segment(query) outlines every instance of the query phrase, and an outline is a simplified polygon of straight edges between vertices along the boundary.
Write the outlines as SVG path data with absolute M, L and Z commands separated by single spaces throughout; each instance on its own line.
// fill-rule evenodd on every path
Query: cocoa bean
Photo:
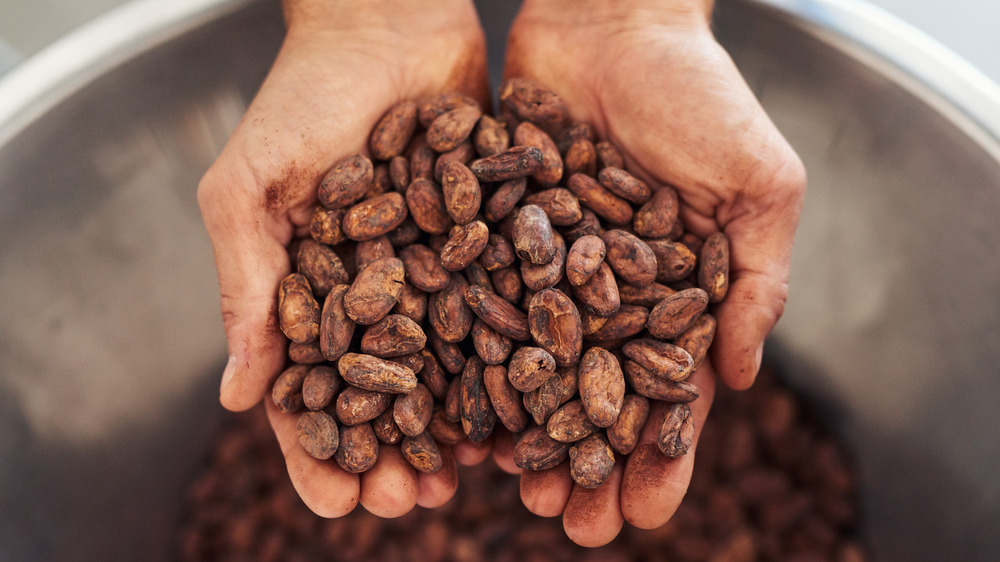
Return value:
M 464 431 L 471 441 L 476 443 L 484 441 L 492 433 L 497 417 L 487 392 L 483 378 L 485 365 L 480 358 L 474 356 L 467 359 L 461 378 L 461 391 L 460 395 L 461 411 L 461 422 Z
M 360 200 L 366 193 L 373 180 L 374 174 L 374 167 L 371 161 L 363 155 L 358 154 L 343 159 L 335 163 L 321 181 L 317 194 L 320 202 L 328 209 L 335 209 L 348 206 Z
M 466 303 L 465 294 L 469 287 L 462 274 L 452 273 L 450 283 L 442 290 L 429 296 L 428 305 L 428 320 L 433 330 L 444 342 L 457 343 L 465 339 L 471 329 L 474 318 L 474 314 Z
M 407 436 L 402 439 L 401 451 L 405 460 L 419 472 L 430 474 L 438 472 L 443 467 L 443 459 L 436 442 L 429 432 L 425 431 L 415 436 Z
M 541 207 L 534 205 L 526 205 L 517 212 L 513 222 L 512 242 L 518 256 L 525 260 L 535 264 L 547 264 L 554 258 L 557 251 L 555 240 L 555 233 L 547 215 Z
M 292 365 L 284 370 L 276 380 L 272 387 L 272 401 L 280 411 L 287 414 L 296 412 L 304 406 L 302 391 L 302 386 L 310 367 L 303 365 Z
M 446 209 L 451 219 L 461 226 L 473 220 L 478 212 L 481 204 L 481 191 L 479 182 L 470 169 L 461 162 L 453 161 L 447 161 L 442 168 L 441 184 Z
M 402 290 L 405 272 L 403 262 L 397 258 L 383 258 L 373 262 L 358 273 L 343 299 L 344 310 L 354 322 L 364 325 L 373 324 L 390 312 L 397 302 Z
M 324 298 L 334 285 L 349 283 L 349 277 L 347 271 L 339 257 L 330 247 L 316 242 L 311 239 L 303 239 L 300 244 L 297 259 L 298 272 L 305 276 L 308 281 L 314 295 L 317 299 Z
M 409 393 L 416 387 L 417 381 L 416 376 L 411 369 L 397 363 L 370 355 L 355 353 L 346 353 L 338 361 L 338 369 L 343 379 L 352 385 L 367 390 L 390 393 Z
M 470 137 L 472 131 L 482 115 L 482 110 L 476 105 L 464 105 L 438 115 L 427 128 L 426 137 L 428 144 L 435 152 L 442 153 L 453 150 Z
M 473 141 L 477 154 L 481 157 L 487 157 L 499 154 L 507 150 L 510 145 L 510 137 L 504 125 L 491 117 L 483 115 L 478 124 L 474 134 Z
M 470 169 L 480 181 L 489 182 L 501 182 L 529 176 L 542 167 L 544 157 L 542 151 L 534 147 L 515 146 L 501 153 L 473 161 L 469 166 Z
M 728 239 L 724 233 L 716 231 L 705 240 L 700 253 L 698 276 L 698 286 L 706 291 L 709 301 L 714 303 L 722 301 L 725 297 L 728 290 L 729 278 L 729 246 Z
M 340 443 L 334 455 L 337 464 L 346 471 L 350 473 L 360 473 L 371 469 L 377 461 L 379 448 L 377 438 L 370 424 L 364 423 L 342 428 L 340 432 Z
M 339 430 L 335 419 L 325 412 L 321 411 L 310 411 L 302 414 L 298 418 L 296 431 L 299 443 L 310 456 L 322 460 L 328 459 L 334 455 L 339 446 Z
M 600 237 L 593 235 L 584 235 L 577 239 L 569 249 L 566 261 L 566 270 L 567 278 L 571 285 L 580 286 L 590 279 L 597 270 L 604 259 L 606 251 L 605 243 Z
M 402 433 L 408 436 L 416 436 L 423 433 L 430 421 L 433 410 L 433 397 L 427 386 L 417 382 L 415 388 L 407 394 L 398 395 L 395 399 L 393 406 L 393 418 Z
M 546 426 L 549 435 L 554 440 L 566 443 L 572 443 L 594 433 L 598 428 L 589 418 L 582 400 L 573 400 L 566 403 L 556 410 L 548 419 Z
M 297 273 L 293 273 L 284 278 L 279 285 L 278 300 L 278 308 L 279 326 L 283 333 L 291 340 L 298 343 L 310 343 L 318 339 L 321 313 L 321 308 L 312 293 L 309 282 L 305 276 Z
M 667 297 L 651 310 L 647 322 L 647 328 L 653 336 L 662 339 L 673 339 L 685 332 L 704 311 L 708 305 L 709 297 L 705 291 L 699 288 L 690 288 L 675 293 Z
M 624 455 L 630 454 L 635 448 L 638 443 L 642 429 L 645 424 L 649 414 L 649 399 L 637 394 L 627 394 L 624 399 L 622 409 L 614 423 L 605 431 L 610 444 L 615 452 Z
M 360 341 L 360 348 L 363 353 L 382 358 L 392 358 L 418 352 L 424 347 L 427 341 L 426 335 L 418 323 L 405 316 L 397 314 L 390 314 L 375 323 L 367 327 Z
M 342 380 L 334 366 L 328 365 L 316 365 L 309 368 L 303 381 L 301 390 L 303 403 L 306 408 L 315 411 L 324 409 L 330 404 L 338 393 L 342 385 Z
M 600 433 L 595 433 L 582 439 L 569 448 L 568 453 L 570 460 L 570 474 L 574 482 L 583 488 L 591 489 L 599 486 L 605 482 L 610 475 L 615 463 L 614 453 L 605 436 Z
M 612 353 L 599 347 L 592 347 L 582 356 L 578 373 L 579 396 L 586 415 L 595 426 L 603 428 L 611 426 L 617 419 L 623 406 L 626 387 L 624 376 L 618 361 Z
M 324 302 L 321 314 L 319 337 L 320 349 L 324 358 L 329 361 L 336 361 L 348 350 L 355 330 L 355 323 L 349 316 L 345 308 L 345 297 L 351 287 L 347 285 L 337 285 L 331 289 Z
M 345 234 L 349 239 L 357 241 L 369 240 L 383 235 L 398 227 L 407 216 L 408 209 L 405 199 L 402 195 L 396 192 L 390 192 L 363 201 L 354 205 L 348 210 L 343 219 L 342 228 Z
M 685 380 L 693 373 L 694 363 L 692 356 L 682 347 L 670 343 L 647 338 L 643 338 L 628 342 L 622 348 L 623 353 L 630 359 L 643 367 L 653 375 L 673 381 L 680 381 Z
M 640 287 L 648 286 L 656 280 L 658 268 L 656 256 L 651 248 L 643 241 L 634 235 L 623 230 L 615 229 L 604 232 L 601 237 L 607 247 L 605 261 L 618 276 L 621 280 L 628 284 Z
M 697 263 L 697 257 L 684 243 L 662 239 L 645 241 L 655 255 L 657 264 L 656 281 L 663 283 L 671 283 L 685 279 L 694 271 Z
M 414 177 L 405 191 L 405 198 L 409 212 L 414 221 L 421 230 L 433 234 L 442 234 L 448 231 L 453 223 L 447 207 L 442 189 L 429 179 Z
M 572 300 L 562 291 L 553 288 L 539 291 L 530 300 L 528 316 L 528 326 L 533 340 L 542 348 L 551 354 L 558 366 L 566 366 L 575 365 L 579 360 L 582 349 L 583 334 L 580 314 Z
M 394 408 L 388 408 L 371 421 L 372 428 L 377 438 L 381 443 L 390 444 L 396 444 L 403 440 L 404 435 L 394 420 Z
M 513 459 L 516 466 L 524 469 L 536 471 L 546 470 L 557 466 L 567 458 L 570 444 L 557 441 L 551 438 L 544 426 L 536 426 L 529 429 L 522 435 L 515 445 Z
M 514 145 L 521 146 L 528 146 L 537 148 L 543 153 L 543 165 L 530 176 L 542 186 L 553 186 L 559 183 L 563 175 L 563 163 L 556 145 L 550 136 L 530 121 L 524 121 L 517 126 L 514 133 Z
M 447 271 L 460 271 L 464 269 L 476 260 L 485 248 L 489 238 L 489 228 L 484 222 L 476 220 L 462 226 L 455 227 L 441 252 L 440 258 L 441 264 Z
M 498 365 L 506 361 L 511 352 L 513 345 L 512 340 L 500 334 L 483 321 L 480 317 L 474 321 L 471 332 L 474 346 L 477 354 L 487 365 Z
M 417 114 L 417 104 L 411 101 L 403 101 L 390 108 L 378 121 L 372 133 L 369 145 L 372 157 L 381 160 L 388 160 L 402 153 L 410 141 L 418 123 Z
M 581 205 L 585 206 L 614 225 L 624 225 L 630 222 L 633 216 L 633 211 L 628 201 L 617 196 L 602 185 L 596 179 L 580 173 L 570 176 L 567 185 L 568 189 L 576 195 Z
M 374 419 L 391 407 L 394 395 L 387 393 L 362 389 L 354 386 L 348 386 L 336 397 L 335 410 L 338 420 L 346 426 L 354 426 Z
M 657 239 L 665 239 L 670 238 L 678 221 L 679 202 L 676 190 L 669 186 L 663 186 L 653 191 L 652 196 L 635 213 L 633 217 L 633 225 L 636 235 L 644 238 Z
M 528 326 L 528 315 L 515 307 L 501 297 L 477 285 L 472 285 L 465 290 L 464 301 L 471 311 L 502 336 L 519 341 L 527 341 L 530 337 Z
M 508 377 L 506 368 L 501 365 L 487 365 L 484 369 L 483 379 L 486 390 L 497 417 L 506 428 L 513 433 L 521 432 L 526 428 L 529 422 L 528 414 L 524 408 L 522 394 L 511 383 Z
M 693 418 L 688 404 L 677 403 L 672 405 L 669 409 L 658 434 L 657 444 L 662 453 L 669 458 L 677 458 L 686 454 L 692 443 L 694 430 Z

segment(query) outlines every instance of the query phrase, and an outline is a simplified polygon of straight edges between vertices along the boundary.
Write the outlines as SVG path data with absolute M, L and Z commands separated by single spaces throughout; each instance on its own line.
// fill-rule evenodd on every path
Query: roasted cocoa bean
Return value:
M 547 264 L 554 258 L 557 251 L 554 231 L 548 217 L 541 207 L 534 205 L 527 205 L 520 208 L 515 217 L 513 223 L 512 241 L 517 255 L 523 259 L 535 264 Z
M 473 342 L 477 355 L 488 365 L 498 365 L 504 363 L 512 351 L 513 343 L 511 339 L 504 336 L 493 329 L 480 318 L 478 318 L 474 321 L 471 333 Z
M 606 429 L 606 433 L 609 443 L 616 453 L 627 455 L 633 451 L 638 443 L 641 433 L 649 414 L 649 399 L 637 394 L 626 394 L 621 411 L 614 423 Z
M 513 433 L 521 432 L 526 428 L 530 420 L 524 407 L 522 394 L 512 385 L 508 377 L 506 368 L 501 365 L 487 365 L 484 369 L 483 379 L 486 390 L 497 417 L 506 428 Z
M 305 276 L 297 273 L 293 273 L 284 278 L 279 285 L 278 300 L 278 315 L 280 329 L 290 340 L 299 343 L 310 343 L 316 340 L 319 336 L 321 309 L 312 292 L 309 282 Z
M 496 234 L 490 234 L 485 248 L 478 258 L 480 263 L 486 270 L 491 272 L 511 265 L 515 259 L 515 254 L 513 246 L 507 239 L 500 235 Z
M 657 264 L 656 281 L 663 283 L 671 283 L 685 279 L 696 269 L 697 257 L 687 246 L 680 242 L 676 242 L 665 239 L 651 240 L 645 241 L 655 255 Z
M 331 246 L 337 245 L 345 241 L 346 237 L 343 232 L 342 227 L 342 221 L 347 209 L 342 208 L 331 210 L 319 205 L 317 205 L 311 217 L 309 228 L 311 238 L 317 242 Z
M 642 332 L 645 327 L 648 318 L 649 312 L 646 308 L 639 306 L 622 304 L 614 315 L 606 319 L 599 328 L 588 334 L 588 340 L 599 341 L 610 341 L 630 338 Z
M 284 370 L 272 386 L 272 401 L 280 411 L 287 414 L 296 412 L 303 408 L 302 386 L 310 368 L 305 365 L 292 365 Z
M 610 475 L 615 463 L 614 453 L 603 433 L 596 433 L 582 439 L 569 448 L 568 453 L 570 460 L 570 475 L 574 482 L 583 488 L 591 489 L 599 486 L 605 482 Z
M 508 377 L 513 387 L 522 392 L 529 392 L 538 388 L 549 379 L 556 375 L 556 361 L 546 350 L 537 347 L 523 346 L 514 351 L 509 363 L 508 372 Z
M 483 378 L 486 365 L 476 355 L 467 359 L 461 378 L 461 390 L 460 394 L 461 412 L 461 422 L 464 431 L 472 442 L 481 442 L 488 438 L 493 430 L 497 417 L 487 392 Z
M 677 224 L 679 207 L 677 191 L 669 186 L 663 186 L 653 191 L 651 198 L 636 211 L 633 218 L 633 227 L 636 235 L 644 238 L 657 239 L 663 239 L 671 237 Z
M 408 436 L 417 436 L 425 430 L 430 421 L 433 410 L 433 396 L 425 385 L 417 383 L 414 389 L 407 394 L 398 395 L 395 399 L 393 406 L 393 418 L 402 433 Z
M 622 347 L 623 353 L 630 359 L 643 367 L 653 375 L 673 381 L 680 381 L 685 380 L 692 374 L 694 367 L 694 361 L 691 355 L 684 349 L 677 345 L 649 338 L 643 338 L 630 341 Z
M 442 168 L 441 184 L 446 209 L 451 219 L 461 226 L 473 220 L 479 211 L 481 203 L 481 190 L 478 179 L 467 166 L 461 162 L 455 161 L 447 161 Z
M 377 461 L 379 448 L 377 438 L 370 424 L 364 423 L 342 428 L 340 432 L 340 443 L 334 455 L 337 464 L 346 471 L 352 473 L 360 473 L 371 469 Z
M 617 312 L 621 305 L 620 297 L 617 283 L 610 266 L 603 260 L 596 270 L 587 281 L 580 285 L 573 287 L 572 291 L 580 306 L 593 314 L 602 317 L 611 317 Z
M 556 410 L 548 419 L 546 426 L 549 435 L 554 440 L 566 443 L 575 442 L 595 432 L 598 428 L 591 420 L 587 414 L 582 400 L 573 400 L 566 403 Z
M 603 428 L 611 426 L 617 419 L 623 406 L 626 387 L 624 376 L 618 361 L 612 353 L 599 347 L 592 347 L 582 356 L 578 373 L 579 396 L 586 415 L 595 426 Z
M 716 231 L 705 240 L 700 253 L 698 276 L 698 286 L 707 292 L 709 301 L 714 303 L 722 301 L 725 297 L 728 290 L 729 278 L 729 246 L 728 239 L 724 233 Z
M 422 230 L 431 234 L 442 234 L 448 231 L 453 223 L 447 208 L 442 190 L 430 179 L 414 177 L 407 188 L 405 194 L 405 198 L 409 212 L 417 226 Z
M 297 259 L 298 272 L 305 276 L 308 281 L 314 296 L 318 299 L 324 298 L 333 286 L 340 284 L 345 284 L 349 282 L 348 272 L 338 255 L 328 246 L 318 243 L 311 239 L 303 239 L 300 244 Z
M 357 241 L 371 240 L 387 233 L 398 227 L 407 216 L 408 210 L 404 196 L 396 192 L 390 192 L 363 201 L 354 205 L 348 210 L 343 219 L 342 228 L 345 234 L 349 239 Z
M 390 393 L 409 393 L 416 387 L 417 381 L 416 376 L 411 369 L 398 363 L 370 355 L 355 353 L 346 353 L 338 361 L 338 369 L 344 380 L 353 385 L 367 390 Z
M 659 400 L 666 402 L 691 402 L 697 399 L 700 393 L 697 387 L 686 381 L 672 381 L 656 376 L 634 361 L 626 360 L 623 369 L 626 381 L 635 392 L 650 399 Z
M 613 229 L 603 233 L 602 238 L 606 247 L 605 261 L 623 282 L 640 287 L 648 286 L 656 280 L 657 274 L 657 259 L 652 249 L 643 241 L 634 235 L 623 230 Z
M 688 404 L 679 403 L 671 405 L 660 428 L 657 440 L 657 444 L 662 453 L 669 458 L 677 458 L 686 454 L 692 443 L 694 430 L 693 418 Z
M 566 270 L 567 278 L 571 285 L 580 286 L 590 279 L 597 270 L 604 259 L 606 251 L 605 243 L 600 237 L 593 235 L 584 235 L 576 240 L 568 251 L 566 262 Z
M 587 139 L 576 139 L 569 147 L 566 151 L 564 159 L 565 173 L 567 177 L 576 173 L 581 173 L 593 177 L 597 175 L 598 168 L 597 153 L 593 143 Z
M 381 443 L 390 444 L 396 444 L 401 442 L 404 436 L 394 419 L 394 409 L 389 407 L 370 422 L 377 438 Z
M 378 121 L 372 133 L 369 145 L 372 157 L 381 160 L 388 160 L 402 153 L 410 141 L 418 123 L 418 112 L 416 103 L 409 101 L 403 101 L 390 108 Z
M 458 226 L 453 229 L 447 242 L 441 252 L 440 257 L 441 264 L 447 271 L 461 271 L 474 262 L 484 250 L 488 242 L 489 236 L 489 227 L 482 221 L 476 220 L 462 226 Z
M 427 128 L 426 137 L 428 144 L 435 152 L 442 153 L 453 150 L 470 137 L 473 130 L 482 115 L 481 109 L 477 105 L 464 105 L 438 115 Z
M 302 398 L 304 406 L 310 410 L 321 410 L 327 407 L 338 393 L 342 385 L 342 380 L 334 366 L 328 365 L 316 365 L 309 368 L 305 378 L 302 382 Z
M 336 361 L 348 350 L 355 330 L 355 323 L 349 316 L 345 308 L 345 297 L 351 287 L 347 285 L 337 285 L 331 289 L 324 302 L 321 314 L 321 319 L 319 335 L 319 341 L 320 349 L 325 359 L 329 361 Z
M 364 325 L 373 324 L 390 312 L 397 302 L 402 290 L 405 272 L 403 262 L 397 258 L 382 258 L 371 263 L 357 274 L 351 286 L 344 295 L 343 302 L 345 312 L 354 322 Z
M 373 180 L 374 174 L 374 167 L 371 161 L 365 156 L 360 154 L 345 158 L 335 163 L 322 180 L 318 189 L 318 199 L 327 209 L 335 209 L 348 206 L 360 200 L 368 190 Z
M 483 115 L 478 124 L 473 139 L 473 143 L 477 153 L 481 157 L 487 157 L 502 153 L 508 149 L 510 145 L 510 136 L 503 124 L 489 116 Z
M 524 469 L 536 471 L 546 470 L 557 466 L 567 459 L 570 444 L 557 441 L 551 438 L 545 426 L 535 426 L 523 433 L 515 445 L 513 459 L 516 466 Z
M 672 294 L 659 303 L 650 312 L 646 327 L 653 336 L 662 339 L 671 339 L 675 338 L 687 330 L 692 324 L 705 310 L 708 304 L 709 296 L 705 291 L 699 288 L 690 288 Z
M 464 301 L 472 312 L 500 334 L 508 338 L 519 341 L 527 341 L 530 337 L 528 326 L 528 315 L 497 295 L 486 290 L 480 286 L 472 285 L 465 290 Z
M 299 443 L 310 456 L 322 460 L 328 459 L 334 455 L 339 446 L 339 430 L 336 420 L 324 411 L 309 411 L 300 415 L 297 421 L 297 435 Z
M 558 366 L 566 366 L 575 365 L 579 360 L 582 349 L 583 333 L 580 314 L 572 300 L 560 290 L 552 288 L 542 290 L 534 294 L 530 301 L 528 316 L 528 326 L 533 340 L 542 348 L 551 354 Z
M 418 323 L 405 316 L 397 314 L 390 314 L 375 323 L 367 327 L 360 341 L 360 349 L 363 353 L 382 358 L 392 358 L 418 352 L 424 347 L 427 341 L 426 335 Z
M 405 460 L 419 472 L 431 474 L 439 471 L 443 465 L 443 458 L 435 440 L 429 432 L 425 431 L 417 435 L 404 437 L 401 446 L 401 451 Z
M 374 419 L 392 406 L 393 395 L 388 393 L 362 389 L 354 386 L 346 386 L 336 399 L 335 410 L 338 420 L 346 426 L 354 426 Z
M 501 105 L 509 111 L 519 120 L 533 122 L 551 134 L 558 134 L 568 121 L 568 111 L 560 96 L 553 91 L 531 80 L 524 78 L 512 78 L 505 81 L 499 88 L 499 98 Z
M 396 253 L 388 237 L 383 235 L 370 240 L 359 242 L 355 245 L 355 265 L 356 271 L 360 271 L 376 260 L 389 257 L 396 257 Z
M 415 287 L 410 283 L 404 281 L 402 290 L 396 304 L 391 312 L 403 315 L 419 323 L 426 317 L 427 309 L 427 295 L 421 290 Z
M 580 221 L 583 215 L 579 202 L 575 195 L 566 188 L 554 187 L 530 195 L 523 200 L 526 205 L 536 205 L 542 208 L 545 212 L 553 226 L 570 226 Z
M 469 166 L 470 169 L 480 181 L 489 182 L 501 182 L 518 178 L 524 178 L 532 174 L 543 166 L 544 157 L 542 151 L 535 147 L 515 146 L 501 153 L 473 161 Z
M 514 145 L 535 147 L 541 151 L 543 156 L 543 162 L 541 167 L 530 176 L 542 186 L 553 186 L 559 183 L 563 175 L 563 163 L 556 145 L 550 136 L 537 126 L 529 121 L 524 121 L 517 126 L 514 133 Z
M 493 222 L 499 222 L 509 215 L 515 208 L 522 198 L 526 191 L 526 179 L 522 177 L 504 181 L 494 192 L 483 207 L 483 213 L 486 219 Z
M 581 205 L 585 206 L 614 225 L 625 225 L 633 219 L 633 211 L 628 201 L 617 196 L 602 185 L 596 179 L 580 173 L 570 176 L 567 184 L 568 188 L 578 199 Z
M 319 340 L 305 344 L 293 342 L 289 342 L 288 352 L 288 356 L 291 361 L 302 364 L 315 364 L 320 363 L 326 360 L 322 353 Z M 322 332 L 322 322 L 321 324 L 321 334 Z
M 401 193 L 405 193 L 410 183 L 410 162 L 405 156 L 397 155 L 391 158 L 389 162 L 389 176 L 394 190 Z

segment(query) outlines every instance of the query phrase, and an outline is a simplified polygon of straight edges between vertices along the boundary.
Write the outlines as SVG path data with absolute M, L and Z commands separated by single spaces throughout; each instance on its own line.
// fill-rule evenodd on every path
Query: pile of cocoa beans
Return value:
M 378 562 L 593 562 L 668 561 L 757 562 L 864 562 L 870 559 L 858 535 L 858 483 L 849 453 L 811 413 L 820 410 L 787 387 L 766 364 L 753 388 L 739 393 L 720 387 L 700 437 L 690 489 L 672 519 L 658 529 L 644 530 L 626 525 L 616 539 L 605 546 L 591 549 L 578 546 L 566 537 L 561 519 L 535 517 L 521 503 L 518 480 L 487 461 L 472 467 L 459 467 L 460 487 L 449 503 L 434 509 L 417 508 L 398 519 L 382 519 L 359 507 L 340 519 L 324 519 L 312 513 L 299 499 L 287 475 L 282 454 L 262 409 L 232 415 L 210 445 L 206 458 L 188 486 L 180 522 L 174 534 L 172 558 L 181 561 L 220 560 Z
M 702 239 L 684 230 L 677 191 L 667 185 L 650 186 L 626 170 L 621 152 L 609 142 L 597 140 L 588 123 L 572 123 L 559 95 L 529 80 L 511 79 L 500 87 L 501 112 L 494 120 L 466 95 L 447 94 L 396 104 L 380 119 L 369 138 L 370 157 L 360 153 L 337 162 L 320 182 L 309 237 L 293 242 L 290 250 L 294 271 L 281 282 L 278 294 L 278 324 L 290 341 L 290 365 L 273 384 L 273 402 L 285 413 L 297 413 L 300 444 L 315 458 L 333 460 L 352 474 L 369 470 L 377 460 L 379 444 L 399 444 L 405 458 L 419 471 L 434 472 L 442 466 L 439 444 L 486 440 L 500 423 L 516 436 L 515 463 L 522 468 L 543 471 L 569 459 L 570 475 L 579 486 L 593 488 L 606 481 L 617 459 L 633 451 L 653 400 L 671 403 L 657 439 L 662 454 L 675 459 L 688 451 L 694 430 L 689 403 L 698 397 L 698 388 L 686 381 L 708 352 L 717 324 L 709 308 L 724 299 L 728 286 L 729 248 L 722 231 Z

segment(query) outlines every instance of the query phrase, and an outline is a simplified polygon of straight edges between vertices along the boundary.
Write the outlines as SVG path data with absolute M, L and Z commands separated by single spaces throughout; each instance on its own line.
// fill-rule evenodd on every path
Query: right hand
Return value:
M 268 416 L 286 459 L 289 475 L 302 500 L 318 515 L 337 518 L 351 511 L 359 501 L 371 512 L 384 517 L 402 516 L 416 504 L 430 508 L 446 502 L 458 487 L 454 453 L 443 449 L 447 467 L 435 475 L 417 474 L 402 457 L 397 447 L 383 445 L 377 467 L 359 476 L 344 471 L 334 462 L 313 460 L 298 444 L 295 417 L 280 413 L 270 401 L 270 388 L 286 361 L 287 340 L 276 325 L 277 284 L 291 271 L 286 247 L 295 236 L 306 235 L 318 184 L 329 167 L 340 159 L 366 150 L 369 133 L 382 114 L 400 100 L 418 100 L 439 92 L 460 91 L 487 103 L 485 39 L 473 5 L 465 0 L 402 0 L 373 3 L 359 1 L 285 0 L 288 31 L 278 57 L 238 128 L 198 186 L 199 205 L 214 248 L 229 355 L 220 390 L 221 405 L 233 411 L 247 410 L 265 399 Z

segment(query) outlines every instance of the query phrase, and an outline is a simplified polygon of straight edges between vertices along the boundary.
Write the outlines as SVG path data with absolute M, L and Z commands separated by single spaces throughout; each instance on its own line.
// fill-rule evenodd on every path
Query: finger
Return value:
M 448 502 L 454 495 L 457 490 L 458 484 L 457 462 L 451 447 L 441 446 L 442 466 L 440 470 L 432 474 L 418 473 L 418 488 L 416 504 L 425 508 L 436 508 Z
M 282 413 L 269 401 L 264 401 L 268 418 L 274 431 L 285 459 L 288 473 L 295 490 L 306 505 L 319 516 L 330 518 L 341 517 L 351 512 L 355 507 L 360 496 L 360 485 L 358 476 L 345 471 L 333 460 L 321 461 L 309 455 L 298 443 L 296 415 Z
M 691 446 L 687 454 L 673 460 L 662 454 L 657 445 L 658 433 L 669 405 L 662 402 L 653 403 L 648 421 L 644 427 L 638 445 L 626 461 L 621 490 L 621 511 L 626 521 L 639 528 L 650 529 L 661 526 L 671 518 L 684 497 L 689 486 L 695 460 L 695 450 L 713 398 L 715 374 L 707 360 L 695 373 L 690 380 L 700 391 L 700 397 L 690 404 L 695 428 Z
M 249 409 L 259 402 L 284 364 L 287 342 L 277 325 L 277 286 L 291 268 L 285 245 L 292 236 L 291 224 L 280 227 L 260 208 L 259 202 L 244 193 L 238 193 L 237 182 L 253 180 L 228 176 L 217 168 L 212 168 L 202 181 L 198 194 L 206 228 L 212 241 L 219 281 L 222 313 L 228 346 L 229 358 L 220 387 L 220 401 L 227 409 L 238 411 Z
M 493 435 L 481 442 L 476 442 L 466 439 L 454 445 L 454 452 L 456 459 L 461 465 L 468 466 L 474 466 L 481 463 L 490 456 L 493 445 Z
M 514 475 L 520 474 L 524 471 L 515 464 L 513 457 L 516 443 L 515 435 L 505 429 L 498 429 L 494 433 L 493 458 L 498 467 L 506 473 Z
M 529 511 L 536 515 L 543 517 L 552 517 L 562 514 L 569 500 L 573 485 L 570 475 L 567 461 L 549 469 L 538 471 L 526 470 L 521 473 L 520 484 L 520 494 L 522 502 Z
M 563 515 L 563 526 L 568 537 L 576 544 L 587 547 L 599 547 L 611 542 L 621 531 L 624 521 L 620 505 L 620 494 L 623 470 L 622 463 L 617 463 L 608 479 L 598 487 L 590 489 L 574 485 Z
M 372 468 L 360 475 L 361 489 L 360 502 L 364 508 L 374 515 L 385 518 L 399 517 L 411 511 L 416 504 L 418 489 L 418 482 L 416 471 L 405 459 L 397 446 L 380 444 L 377 462 Z

